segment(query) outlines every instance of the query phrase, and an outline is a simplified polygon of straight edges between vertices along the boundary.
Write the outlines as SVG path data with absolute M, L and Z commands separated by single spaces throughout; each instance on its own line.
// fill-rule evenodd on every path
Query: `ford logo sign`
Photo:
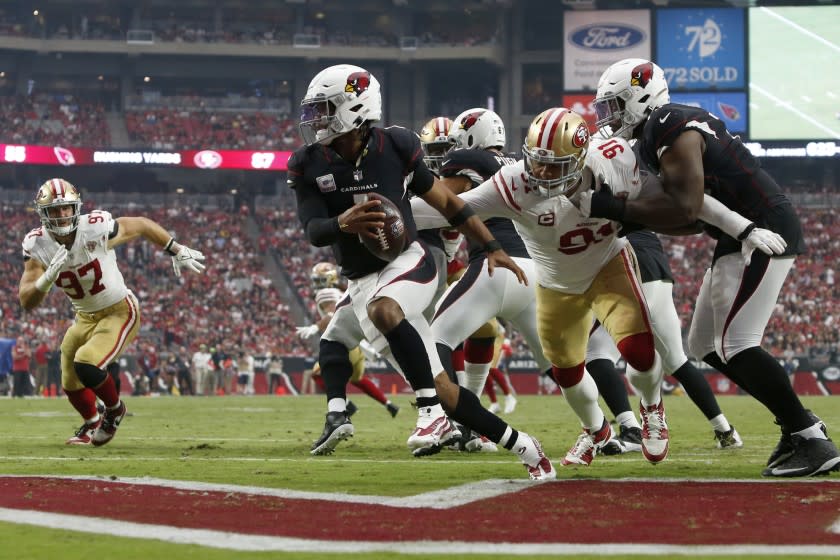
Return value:
M 598 23 L 585 26 L 572 31 L 569 36 L 570 41 L 581 48 L 600 51 L 615 50 L 630 48 L 642 42 L 646 37 L 645 31 L 625 24 L 612 24 Z

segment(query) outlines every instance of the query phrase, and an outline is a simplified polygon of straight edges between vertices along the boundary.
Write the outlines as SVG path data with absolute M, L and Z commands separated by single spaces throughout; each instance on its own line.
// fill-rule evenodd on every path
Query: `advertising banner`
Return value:
M 275 170 L 286 170 L 288 160 L 293 152 L 230 150 L 211 150 L 156 151 L 121 149 L 97 149 L 72 147 L 0 144 L 0 163 L 52 165 L 68 166 L 113 164 L 128 165 L 147 165 L 184 168 L 216 169 Z
M 624 58 L 634 57 L 651 59 L 651 43 L 650 12 L 646 10 L 603 10 L 599 11 L 569 11 L 564 14 L 564 84 L 566 90 L 596 90 L 599 77 L 608 66 Z
M 746 93 L 671 93 L 671 102 L 688 105 L 702 108 L 722 120 L 726 125 L 729 131 L 735 134 L 745 133 L 747 129 L 747 104 Z
M 745 51 L 744 10 L 735 8 L 715 9 L 670 9 L 657 11 L 657 54 L 655 62 L 664 69 L 670 89 L 729 89 L 744 88 L 746 84 L 744 73 Z
M 583 117 L 589 126 L 591 134 L 595 132 L 596 115 L 593 106 L 595 95 L 594 91 L 588 94 L 568 95 L 563 96 L 562 106 L 575 112 Z

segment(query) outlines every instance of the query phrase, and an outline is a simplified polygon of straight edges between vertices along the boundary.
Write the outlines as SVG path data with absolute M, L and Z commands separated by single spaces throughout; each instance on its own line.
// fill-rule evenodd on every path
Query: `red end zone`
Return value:
M 494 543 L 601 543 L 609 532 L 609 542 L 687 545 L 840 545 L 840 535 L 829 528 L 840 521 L 840 484 L 832 482 L 787 482 L 682 481 L 666 482 L 640 481 L 562 481 L 536 485 L 520 491 L 441 510 L 406 508 L 315 499 L 288 498 L 243 492 L 194 490 L 108 481 L 36 477 L 0 477 L 0 508 L 101 517 L 121 521 L 246 534 L 309 539 L 371 541 L 464 541 Z

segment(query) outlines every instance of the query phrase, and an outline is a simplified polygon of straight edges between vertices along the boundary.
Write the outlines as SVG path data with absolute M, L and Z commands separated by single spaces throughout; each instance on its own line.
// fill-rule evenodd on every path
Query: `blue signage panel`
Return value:
M 723 121 L 729 131 L 736 134 L 745 133 L 747 129 L 747 101 L 745 92 L 733 93 L 679 93 L 671 92 L 671 102 L 699 107 L 714 115 Z
M 745 88 L 745 43 L 744 10 L 735 8 L 723 9 L 678 9 L 657 11 L 657 56 L 655 62 L 664 69 L 669 86 L 672 90 L 687 89 L 730 89 Z

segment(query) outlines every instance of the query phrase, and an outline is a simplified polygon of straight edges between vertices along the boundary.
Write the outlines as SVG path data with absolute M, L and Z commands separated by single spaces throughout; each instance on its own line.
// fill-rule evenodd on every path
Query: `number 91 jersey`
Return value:
M 63 266 L 55 284 L 65 292 L 77 312 L 94 313 L 117 303 L 127 296 L 128 290 L 122 275 L 117 265 L 115 251 L 108 248 L 109 240 L 117 234 L 117 224 L 108 211 L 96 210 L 88 214 L 80 216 L 74 243 L 69 249 L 69 257 Z M 46 269 L 60 245 L 41 227 L 29 232 L 25 238 L 22 245 L 24 259 L 33 258 L 41 262 Z

